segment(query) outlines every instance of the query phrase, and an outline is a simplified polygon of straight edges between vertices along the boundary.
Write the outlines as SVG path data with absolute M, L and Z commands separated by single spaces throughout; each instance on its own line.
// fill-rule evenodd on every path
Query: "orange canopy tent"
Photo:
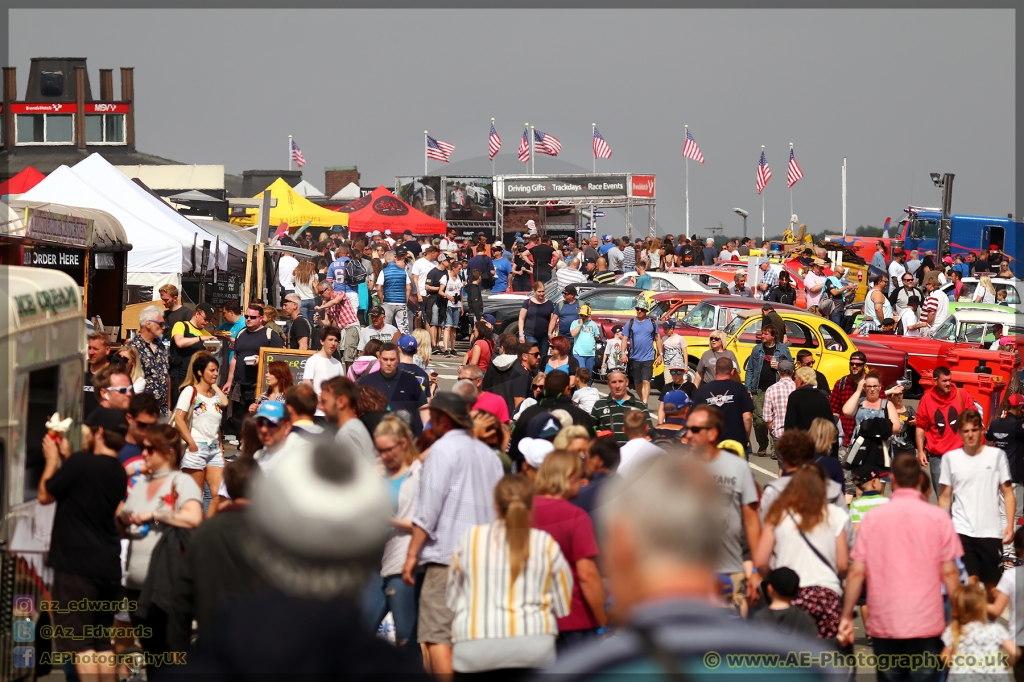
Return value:
M 381 185 L 369 194 L 341 207 L 333 209 L 349 215 L 348 229 L 350 233 L 367 233 L 378 230 L 382 233 L 386 230 L 391 230 L 392 234 L 396 235 L 408 230 L 415 235 L 445 235 L 447 227 L 447 222 L 429 216 L 404 202 Z
M 0 183 L 0 196 L 15 195 L 19 195 L 27 192 L 47 177 L 30 165 L 23 170 L 10 178 Z

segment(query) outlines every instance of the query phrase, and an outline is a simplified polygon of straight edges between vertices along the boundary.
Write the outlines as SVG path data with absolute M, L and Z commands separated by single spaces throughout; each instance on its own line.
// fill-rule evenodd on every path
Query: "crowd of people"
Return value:
M 645 297 L 597 358 L 599 330 L 573 286 L 612 265 L 640 271 L 687 262 L 670 241 L 603 246 L 591 267 L 585 248 L 558 251 L 532 233 L 516 245 L 507 269 L 502 244 L 459 244 L 452 234 L 433 245 L 408 236 L 326 241 L 334 261 L 300 260 L 280 270 L 281 311 L 258 300 L 185 306 L 173 285 L 161 289 L 162 303 L 140 311 L 138 332 L 115 354 L 103 334 L 90 335 L 82 451 L 71 453 L 67 440 L 47 435 L 38 499 L 57 506 L 48 564 L 54 571 L 54 600 L 124 600 L 124 610 L 56 613 L 56 651 L 70 653 L 77 674 L 113 680 L 121 654 L 141 645 L 150 680 L 183 670 L 222 675 L 431 673 L 439 679 L 487 674 L 515 680 L 541 670 L 572 675 L 658 671 L 678 679 L 697 669 L 747 675 L 795 653 L 824 655 L 809 667 L 823 678 L 867 666 L 853 654 L 857 613 L 876 655 L 893 657 L 875 668 L 882 679 L 938 679 L 942 671 L 1009 675 L 1024 642 L 1019 575 L 1024 534 L 1017 526 L 1024 504 L 1024 397 L 1015 378 L 986 429 L 973 398 L 941 366 L 916 410 L 902 403 L 902 385 L 883 386 L 860 352 L 852 353 L 849 374 L 829 387 L 807 350 L 792 355 L 767 300 L 762 335 L 741 382 L 737 361 L 716 330 L 691 382 L 684 337 L 649 318 Z M 480 303 L 480 290 L 504 290 L 526 275 L 530 294 L 515 325 L 498 335 Z M 308 351 L 301 375 L 283 361 L 259 364 L 262 347 Z M 443 391 L 431 360 L 458 356 L 458 380 Z M 761 486 L 747 460 L 759 456 L 778 459 L 780 474 Z M 76 628 L 116 625 L 128 637 L 71 637 Z M 650 407 L 653 364 L 660 357 L 667 371 L 656 409 Z M 471 315 L 468 351 L 455 353 L 461 316 Z M 559 307 L 546 300 L 544 282 L 557 281 L 565 295 Z M 223 372 L 218 345 L 229 343 Z M 998 622 L 1010 607 L 1010 630 Z

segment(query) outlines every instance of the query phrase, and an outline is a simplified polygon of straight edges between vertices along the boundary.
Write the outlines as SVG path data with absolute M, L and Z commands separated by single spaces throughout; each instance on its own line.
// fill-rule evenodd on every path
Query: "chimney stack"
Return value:
M 3 125 L 4 131 L 3 144 L 3 148 L 10 151 L 14 145 L 14 132 L 15 128 L 12 104 L 17 98 L 16 79 L 16 67 L 3 67 L 3 91 L 2 95 L 3 103 Z
M 75 135 L 77 148 L 83 151 L 86 147 L 85 112 L 85 68 L 82 66 L 75 66 L 74 71 L 76 102 L 75 125 Z
M 126 117 L 126 142 L 129 147 L 135 149 L 135 134 L 134 115 L 135 111 L 134 100 L 133 75 L 133 67 L 121 67 L 121 101 L 130 105 Z
M 100 79 L 100 102 L 109 102 L 113 101 L 112 69 L 99 69 Z

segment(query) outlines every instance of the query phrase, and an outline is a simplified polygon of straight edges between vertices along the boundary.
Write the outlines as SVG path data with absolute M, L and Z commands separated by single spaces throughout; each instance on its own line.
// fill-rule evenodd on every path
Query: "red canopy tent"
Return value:
M 46 176 L 30 165 L 23 170 L 10 178 L 0 183 L 0 196 L 13 195 L 19 195 L 27 192 L 44 179 Z
M 348 204 L 332 209 L 349 214 L 348 229 L 350 233 L 366 233 L 378 230 L 382 232 L 389 229 L 395 236 L 409 229 L 414 235 L 445 235 L 447 227 L 447 222 L 429 216 L 413 208 L 382 186 L 380 186 L 367 195 Z

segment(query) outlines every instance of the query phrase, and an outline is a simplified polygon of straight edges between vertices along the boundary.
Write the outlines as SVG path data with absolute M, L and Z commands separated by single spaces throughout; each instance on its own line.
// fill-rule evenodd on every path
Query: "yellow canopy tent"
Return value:
M 282 221 L 286 222 L 293 230 L 308 222 L 312 227 L 331 227 L 337 225 L 348 226 L 349 214 L 337 212 L 318 206 L 293 190 L 283 178 L 278 178 L 267 188 L 277 201 L 276 207 L 270 209 L 269 225 L 272 233 Z M 245 216 L 234 216 L 229 219 L 231 223 L 241 226 L 252 226 L 256 224 L 258 211 L 254 209 L 247 209 Z M 261 193 L 255 198 L 263 198 Z

